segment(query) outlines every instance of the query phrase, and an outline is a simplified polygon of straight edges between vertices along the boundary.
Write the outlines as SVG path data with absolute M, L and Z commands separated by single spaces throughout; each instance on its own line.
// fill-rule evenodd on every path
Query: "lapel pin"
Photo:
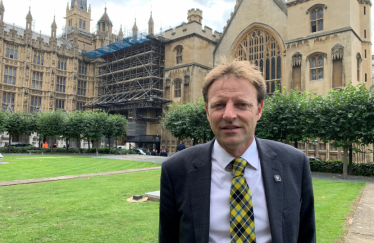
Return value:
M 274 175 L 274 178 L 275 182 L 281 182 L 281 176 L 279 175 Z

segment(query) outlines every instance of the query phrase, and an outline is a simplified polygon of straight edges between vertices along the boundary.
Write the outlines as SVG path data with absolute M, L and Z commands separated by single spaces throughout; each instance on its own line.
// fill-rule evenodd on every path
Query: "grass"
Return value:
M 0 181 L 4 181 L 30 179 L 70 175 L 75 175 L 93 173 L 115 171 L 159 166 L 161 164 L 145 162 L 120 160 L 114 159 L 94 158 L 82 156 L 77 156 L 69 155 L 71 156 L 53 155 L 33 155 L 29 156 L 19 155 L 10 156 L 6 155 L 2 160 L 11 163 L 0 165 Z
M 128 242 L 142 243 L 149 242 L 157 242 L 159 203 L 148 202 L 142 203 L 130 203 L 125 200 L 134 195 L 159 190 L 160 170 L 127 174 L 87 178 L 53 182 L 5 187 L 0 187 L 0 242 L 5 243 L 46 242 Z
M 317 243 L 328 243 L 333 242 L 337 239 L 340 238 L 347 229 L 344 229 L 344 224 L 347 214 L 353 210 L 349 208 L 358 195 L 360 190 L 366 184 L 362 183 L 353 183 L 317 180 L 313 180 L 313 184 L 315 201 L 316 222 L 317 234 Z
M 139 242 L 157 242 L 159 204 L 150 202 L 140 203 L 129 203 L 125 200 L 134 195 L 159 190 L 160 170 L 105 176 L 35 184 L 0 187 L 0 242 L 4 243 L 31 242 Z M 106 159 L 94 159 L 85 157 L 61 156 L 52 156 L 45 157 L 60 157 L 55 159 L 50 158 L 23 160 L 21 156 L 5 157 L 12 164 L 6 165 L 0 165 L 0 176 L 1 180 L 34 178 L 72 174 L 78 174 L 136 168 L 156 165 L 151 163 L 135 162 Z M 350 206 L 365 183 L 351 183 L 317 180 L 313 180 L 318 243 L 333 242 L 344 234 L 344 224 L 347 214 L 351 211 Z

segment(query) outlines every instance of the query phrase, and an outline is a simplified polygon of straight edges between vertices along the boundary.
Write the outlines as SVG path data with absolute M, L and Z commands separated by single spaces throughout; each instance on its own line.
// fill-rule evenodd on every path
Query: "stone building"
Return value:
M 371 28 L 371 0 L 288 0 L 237 0 L 233 7 L 231 15 L 221 33 L 203 25 L 203 12 L 198 9 L 190 9 L 187 13 L 187 22 L 183 22 L 178 26 L 156 34 L 154 28 L 154 21 L 151 13 L 148 23 L 148 34 L 140 33 L 135 18 L 132 37 L 125 37 L 121 26 L 119 33 L 113 33 L 113 25 L 106 7 L 102 16 L 96 24 L 96 31 L 91 32 L 91 9 L 86 0 L 72 0 L 66 7 L 66 25 L 61 36 L 56 35 L 58 25 L 51 19 L 51 36 L 46 36 L 32 31 L 32 20 L 31 9 L 26 17 L 26 27 L 20 27 L 4 23 L 4 6 L 2 0 L 0 6 L 0 76 L 3 80 L 0 85 L 1 105 L 3 109 L 26 112 L 47 111 L 58 109 L 69 111 L 77 109 L 97 108 L 98 101 L 102 102 L 104 92 L 114 92 L 110 103 L 104 103 L 103 107 L 109 111 L 126 115 L 133 125 L 129 131 L 135 131 L 133 138 L 137 136 L 153 136 L 159 140 L 158 148 L 166 148 L 173 154 L 178 142 L 167 130 L 163 130 L 159 118 L 168 103 L 194 102 L 202 97 L 201 88 L 204 77 L 223 56 L 250 61 L 258 65 L 263 72 L 267 85 L 267 92 L 270 96 L 277 86 L 302 91 L 325 94 L 331 89 L 338 89 L 351 82 L 355 85 L 363 82 L 368 87 L 372 87 Z M 138 97 L 128 96 L 144 86 L 135 84 L 139 77 L 154 93 L 142 102 L 149 103 L 156 98 L 161 101 L 152 107 L 136 104 L 134 100 L 139 103 Z M 318 157 L 334 159 L 341 157 L 341 151 L 332 147 L 328 144 L 318 143 Z M 157 75 L 143 74 L 145 64 L 157 67 Z M 300 144 L 299 148 L 309 155 L 315 154 L 312 146 L 307 144 Z M 112 61 L 110 54 L 117 51 L 125 58 Z M 148 53 L 149 49 L 162 44 L 163 50 L 157 49 L 153 56 Z M 115 71 L 104 68 L 117 68 L 115 79 L 108 81 L 108 75 Z M 121 104 L 123 108 L 113 108 L 113 101 Z M 35 143 L 36 136 L 23 138 Z M 113 81 L 120 89 L 109 88 Z M 361 161 L 371 156 L 357 155 Z M 2 135 L 0 144 L 7 140 L 7 136 Z M 132 63 L 135 65 L 133 69 L 125 68 Z M 126 72 L 135 79 L 125 78 Z M 192 141 L 186 140 L 187 147 L 192 145 Z M 140 62 L 133 62 L 137 57 L 141 57 Z M 130 49 L 115 49 L 122 46 Z M 103 85 L 104 78 L 107 85 Z
M 213 58 L 216 62 L 221 56 L 232 57 L 242 60 L 248 60 L 259 66 L 263 73 L 267 86 L 267 93 L 271 95 L 277 86 L 286 87 L 287 90 L 294 89 L 321 94 L 326 94 L 331 89 L 338 89 L 351 83 L 355 85 L 364 84 L 369 88 L 373 85 L 372 80 L 371 35 L 371 0 L 295 0 L 286 2 L 282 0 L 237 0 L 233 11 L 213 52 Z M 342 150 L 319 141 L 317 156 L 326 159 L 340 159 L 342 155 Z M 314 149 L 312 144 L 300 144 L 299 148 L 310 156 L 314 156 Z M 359 161 L 372 161 L 372 154 L 355 154 L 355 159 Z

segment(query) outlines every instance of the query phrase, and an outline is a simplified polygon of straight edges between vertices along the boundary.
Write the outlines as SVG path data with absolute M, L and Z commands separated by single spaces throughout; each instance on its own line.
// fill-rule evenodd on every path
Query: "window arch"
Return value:
M 362 70 L 360 70 L 362 59 L 361 54 L 359 53 L 356 54 L 357 68 L 357 81 L 360 82 L 360 71 Z
M 240 60 L 244 60 L 249 61 L 258 66 L 259 66 L 261 72 L 262 72 L 267 84 L 267 93 L 270 94 L 275 91 L 275 87 L 281 85 L 280 81 L 281 77 L 281 64 L 282 60 L 281 55 L 281 49 L 279 44 L 273 35 L 268 31 L 261 28 L 254 28 L 249 31 L 240 39 L 233 52 L 235 59 Z
M 324 67 L 325 63 L 324 58 L 328 56 L 327 55 L 326 53 L 317 52 L 308 56 L 310 63 L 310 70 L 311 80 L 319 80 L 323 79 L 324 75 Z
M 177 45 L 174 49 L 174 50 L 176 53 L 176 64 L 182 64 L 183 58 L 182 59 L 183 55 L 183 46 L 181 45 Z
M 182 80 L 178 79 L 174 81 L 174 98 L 180 98 L 181 96 L 181 88 Z
M 307 10 L 307 14 L 310 14 L 311 28 L 311 32 L 313 33 L 318 31 L 322 31 L 324 27 L 323 28 L 324 16 L 324 9 L 327 9 L 327 5 L 323 4 L 315 4 Z

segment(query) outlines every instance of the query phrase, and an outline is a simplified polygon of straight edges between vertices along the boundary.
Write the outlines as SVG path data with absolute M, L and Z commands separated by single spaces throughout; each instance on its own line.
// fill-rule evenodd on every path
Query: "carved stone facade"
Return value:
M 372 86 L 371 30 L 371 1 L 355 0 L 287 0 L 265 0 L 261 1 L 251 0 L 241 0 L 236 3 L 233 12 L 213 53 L 214 62 L 218 62 L 221 56 L 232 57 L 256 62 L 263 69 L 266 82 L 280 81 L 281 86 L 288 90 L 295 89 L 299 91 L 314 92 L 325 95 L 330 89 L 339 89 L 351 82 L 355 85 L 364 83 L 368 89 Z M 272 58 L 274 47 L 266 44 L 268 36 L 274 39 L 280 50 L 281 64 L 280 78 L 277 72 L 278 68 L 273 69 L 272 62 L 277 63 L 277 59 Z M 324 149 L 319 149 L 318 154 L 327 159 L 340 158 L 341 151 L 328 145 L 324 145 Z M 357 161 L 372 161 L 372 153 L 368 153 L 364 156 L 358 156 Z M 304 147 L 305 152 L 309 155 L 315 151 Z M 270 69 L 266 69 L 266 63 L 270 63 Z M 268 81 L 268 72 L 271 76 Z

